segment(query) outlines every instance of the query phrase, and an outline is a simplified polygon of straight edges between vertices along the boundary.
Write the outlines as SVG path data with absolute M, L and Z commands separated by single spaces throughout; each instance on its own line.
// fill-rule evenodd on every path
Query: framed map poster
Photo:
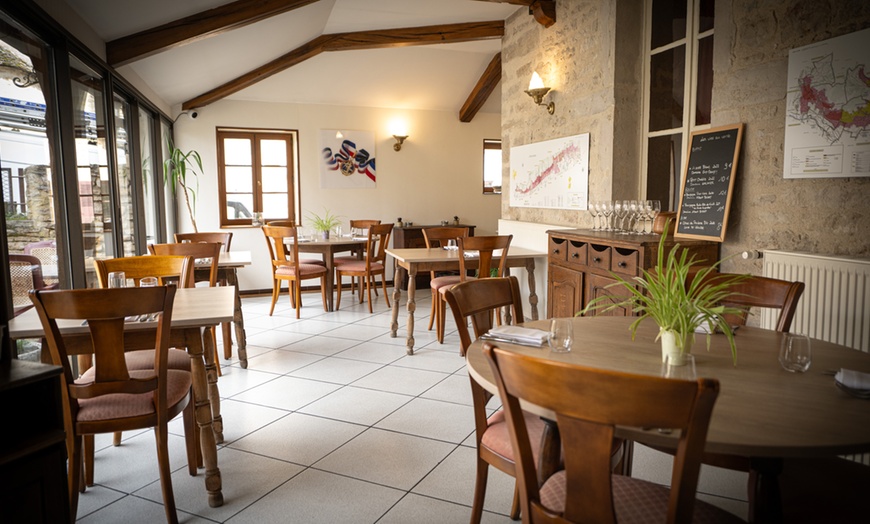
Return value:
M 320 174 L 321 188 L 327 189 L 340 188 L 376 188 L 375 140 L 373 131 L 361 131 L 345 130 L 340 133 L 336 130 L 321 130 L 321 150 L 322 158 L 320 166 Z
M 588 133 L 510 148 L 510 207 L 529 207 L 559 209 L 586 210 L 588 203 L 588 176 L 590 135 Z
M 870 177 L 870 60 L 870 28 L 860 31 L 790 50 L 788 68 L 788 80 L 783 167 L 785 179 L 813 178 Z

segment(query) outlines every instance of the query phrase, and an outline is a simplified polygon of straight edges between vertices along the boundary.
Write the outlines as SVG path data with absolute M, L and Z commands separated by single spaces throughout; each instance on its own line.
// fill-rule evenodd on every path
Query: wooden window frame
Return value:
M 262 216 L 263 221 L 286 219 L 299 219 L 296 215 L 300 208 L 299 201 L 299 164 L 298 145 L 299 135 L 297 130 L 245 128 L 216 128 L 218 171 L 218 191 L 221 227 L 245 226 L 254 227 L 253 218 L 247 218 L 231 219 L 227 213 L 226 168 L 224 161 L 224 151 L 223 142 L 225 138 L 240 138 L 249 139 L 251 143 L 253 208 L 250 210 L 252 215 L 263 211 L 262 174 L 262 166 L 259 160 L 259 142 L 263 140 L 286 140 L 287 154 L 287 200 L 288 216 L 282 217 Z

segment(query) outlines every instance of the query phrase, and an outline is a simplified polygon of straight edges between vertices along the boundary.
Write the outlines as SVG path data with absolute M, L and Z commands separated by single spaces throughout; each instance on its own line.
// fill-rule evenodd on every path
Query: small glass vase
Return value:
M 691 353 L 692 346 L 694 341 L 694 333 L 682 334 L 682 335 L 670 330 L 661 329 L 660 334 L 662 353 L 662 361 L 663 363 L 668 355 L 672 355 L 671 360 L 676 363 L 682 361 L 682 356 Z M 677 345 L 678 337 L 683 337 L 682 348 Z

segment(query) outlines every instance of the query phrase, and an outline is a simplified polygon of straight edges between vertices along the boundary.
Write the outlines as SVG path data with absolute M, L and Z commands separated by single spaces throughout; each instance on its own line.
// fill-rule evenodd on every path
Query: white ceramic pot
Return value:
M 671 362 L 680 362 L 682 359 L 682 355 L 691 353 L 692 345 L 694 341 L 694 333 L 690 333 L 683 335 L 682 349 L 677 344 L 677 340 L 681 335 L 673 331 L 661 329 L 660 336 L 662 352 L 662 361 L 664 362 L 667 355 L 672 354 Z

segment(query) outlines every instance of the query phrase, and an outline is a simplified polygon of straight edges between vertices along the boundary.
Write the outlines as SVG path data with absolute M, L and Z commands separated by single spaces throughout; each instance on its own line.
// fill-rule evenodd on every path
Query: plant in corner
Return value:
M 721 260 L 709 266 L 700 267 L 701 262 L 677 244 L 665 255 L 665 243 L 670 220 L 666 224 L 658 247 L 657 262 L 650 270 L 642 270 L 642 276 L 627 280 L 611 272 L 611 276 L 618 281 L 606 287 L 620 286 L 629 293 L 626 299 L 616 299 L 611 296 L 602 296 L 590 301 L 578 315 L 600 310 L 606 312 L 621 308 L 627 308 L 639 315 L 630 326 L 633 340 L 640 322 L 647 318 L 652 318 L 660 328 L 656 341 L 661 338 L 663 357 L 669 353 L 683 354 L 690 352 L 696 329 L 706 323 L 707 345 L 709 350 L 711 334 L 717 331 L 723 332 L 729 341 L 735 366 L 737 357 L 733 330 L 724 315 L 745 313 L 742 309 L 722 305 L 722 301 L 733 295 L 730 289 L 733 285 L 746 279 L 750 275 L 728 275 L 716 276 Z M 692 270 L 701 267 L 693 274 Z
M 323 216 L 318 215 L 314 213 L 309 213 L 308 218 L 310 225 L 317 231 L 321 233 L 324 239 L 328 239 L 330 231 L 341 224 L 341 220 L 339 216 L 331 214 L 328 210 L 324 209 L 325 212 Z
M 175 147 L 171 138 L 167 138 L 167 151 L 169 155 L 164 162 L 164 183 L 172 188 L 173 195 L 177 194 L 179 186 L 184 195 L 186 207 L 193 226 L 194 232 L 198 232 L 195 216 L 196 194 L 198 187 L 198 176 L 203 170 L 201 157 L 197 151 L 191 150 L 186 153 Z M 191 185 L 191 181 L 196 187 L 196 191 Z

